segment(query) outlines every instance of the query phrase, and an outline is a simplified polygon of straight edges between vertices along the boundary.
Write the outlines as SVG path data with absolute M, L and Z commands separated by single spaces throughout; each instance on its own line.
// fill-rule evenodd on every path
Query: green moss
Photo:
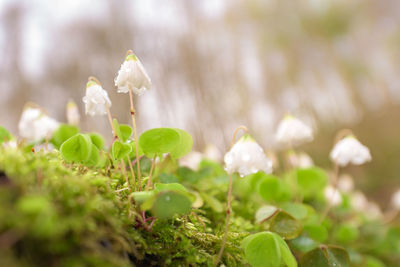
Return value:
M 0 187 L 0 240 L 0 266 L 132 266 L 163 266 L 167 265 L 180 266 L 211 266 L 220 246 L 222 234 L 214 235 L 210 228 L 203 229 L 202 221 L 209 222 L 202 214 L 179 217 L 168 221 L 157 220 L 151 231 L 144 229 L 134 220 L 136 211 L 134 204 L 129 202 L 127 191 L 115 192 L 123 186 L 124 180 L 117 170 L 111 169 L 106 172 L 100 169 L 89 169 L 76 165 L 72 166 L 63 162 L 57 152 L 45 154 L 41 152 L 37 153 L 0 149 L 0 169 L 2 173 Z M 246 233 L 239 234 L 232 232 L 229 237 L 224 261 L 231 266 L 244 265 L 239 243 Z M 233 220 L 232 229 L 236 228 L 238 223 Z M 223 213 L 217 221 L 222 223 Z

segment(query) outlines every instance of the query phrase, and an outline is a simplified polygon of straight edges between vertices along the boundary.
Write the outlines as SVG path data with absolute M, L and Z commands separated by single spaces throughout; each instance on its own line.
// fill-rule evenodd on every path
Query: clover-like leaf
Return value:
M 115 141 L 112 146 L 111 152 L 112 156 L 113 159 L 116 160 L 124 159 L 131 151 L 131 146 L 128 144 L 122 143 L 119 141 Z
M 300 262 L 300 266 L 303 267 L 346 267 L 350 266 L 349 256 L 345 249 L 335 246 L 328 246 L 322 245 L 316 248 L 305 254 L 302 258 Z
M 119 131 L 120 135 L 119 137 L 122 142 L 125 142 L 131 137 L 132 133 L 132 128 L 128 125 L 124 124 L 120 124 L 119 127 Z
M 271 232 L 262 232 L 252 235 L 251 235 L 242 240 L 242 246 L 245 252 L 245 257 L 252 267 L 266 267 L 264 266 L 273 267 L 279 267 L 281 262 L 281 253 L 279 243 Z
M 172 152 L 179 143 L 180 141 L 180 134 L 175 129 L 167 128 L 156 128 L 147 131 L 142 134 L 139 138 L 139 145 L 143 150 L 145 155 L 150 158 L 155 155 L 159 155 Z
M 267 205 L 260 207 L 257 211 L 255 217 L 257 223 L 261 223 L 269 219 L 276 214 L 279 210 L 277 207 L 269 205 Z
M 301 223 L 292 216 L 284 211 L 280 211 L 279 213 L 270 220 L 270 230 L 277 233 L 286 239 L 292 239 L 297 237 L 301 232 L 302 231 L 302 227 Z
M 272 234 L 276 240 L 278 242 L 281 254 L 282 261 L 284 262 L 287 267 L 297 267 L 297 263 L 296 259 L 293 255 L 289 247 L 286 242 L 282 239 L 282 237 L 275 233 L 272 233 Z
M 54 132 L 50 141 L 58 150 L 60 147 L 66 140 L 79 133 L 79 131 L 78 127 L 72 125 L 66 124 L 61 124 L 55 132 Z
M 326 184 L 328 179 L 327 176 L 326 172 L 322 169 L 317 167 L 313 167 L 311 168 L 307 168 L 299 169 L 296 171 L 297 183 L 300 188 L 300 190 L 304 196 L 305 197 L 310 197 L 314 195 L 322 190 Z
M 180 137 L 180 141 L 170 153 L 173 158 L 177 159 L 182 157 L 189 153 L 191 151 L 193 144 L 193 139 L 191 135 L 187 132 L 181 129 L 173 128 L 179 133 Z
M 11 135 L 8 131 L 8 130 L 1 126 L 0 127 L 0 144 L 3 144 L 1 143 L 6 142 L 10 140 L 11 139 Z
M 87 161 L 89 159 L 93 145 L 89 136 L 84 134 L 76 134 L 67 140 L 61 145 L 60 149 L 62 156 L 66 161 L 73 162 L 78 162 L 83 163 Z
M 100 150 L 103 149 L 105 143 L 104 139 L 100 134 L 96 133 L 90 133 L 89 135 L 93 144 Z
M 176 191 L 161 191 L 156 197 L 151 210 L 153 215 L 160 219 L 167 219 L 171 218 L 175 215 L 181 215 L 186 214 L 191 211 L 192 203 L 188 197 L 184 194 L 180 192 Z

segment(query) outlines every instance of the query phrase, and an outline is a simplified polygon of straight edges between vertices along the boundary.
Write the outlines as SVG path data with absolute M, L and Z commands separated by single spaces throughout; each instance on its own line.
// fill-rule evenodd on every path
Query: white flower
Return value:
M 287 114 L 278 126 L 277 132 L 275 137 L 278 142 L 283 144 L 292 146 L 293 145 L 298 145 L 305 142 L 311 141 L 313 138 L 313 133 L 311 128 L 295 117 Z
M 358 190 L 351 195 L 351 206 L 356 210 L 361 211 L 365 211 L 368 205 L 368 201 L 364 194 Z
M 151 89 L 151 81 L 147 73 L 139 59 L 130 51 L 128 51 L 128 54 L 120 69 L 116 78 L 115 79 L 115 86 L 117 86 L 119 93 L 128 93 L 131 88 L 136 95 L 141 95 L 147 90 Z
M 67 103 L 66 115 L 68 123 L 72 125 L 78 126 L 80 121 L 80 117 L 79 110 L 75 102 L 71 100 Z
M 339 165 L 343 167 L 351 163 L 356 165 L 360 165 L 366 162 L 371 160 L 370 152 L 368 148 L 360 143 L 353 135 L 349 135 L 336 143 L 330 154 L 331 160 L 335 162 Z
M 180 165 L 191 169 L 196 170 L 198 169 L 199 165 L 203 158 L 203 154 L 199 152 L 195 151 L 192 151 L 179 160 Z
M 347 174 L 344 174 L 340 176 L 338 182 L 338 188 L 339 188 L 341 192 L 351 192 L 354 188 L 354 182 L 351 176 Z
M 400 189 L 398 190 L 393 194 L 391 199 L 392 205 L 396 210 L 400 210 Z
M 221 152 L 215 145 L 209 144 L 208 144 L 204 150 L 204 157 L 208 159 L 213 161 L 220 162 L 222 158 L 222 156 Z
M 224 159 L 225 165 L 225 170 L 230 174 L 235 172 L 239 173 L 241 177 L 257 172 L 261 170 L 267 173 L 272 173 L 272 161 L 267 158 L 262 148 L 248 135 L 244 135 L 238 142 L 236 142 L 229 152 L 226 153 Z
M 314 164 L 312 158 L 307 154 L 303 152 L 297 153 L 291 152 L 288 156 L 288 160 L 291 166 L 297 167 L 300 168 L 308 168 L 314 166 Z
M 39 108 L 28 107 L 24 109 L 22 115 L 18 125 L 20 136 L 30 141 L 36 142 L 44 138 L 50 138 L 53 132 L 58 128 L 59 124 L 57 121 L 51 118 L 42 112 Z
M 86 114 L 87 114 L 91 116 L 99 115 L 103 115 L 107 114 L 107 109 L 111 107 L 111 102 L 106 91 L 96 82 L 92 80 L 90 80 L 87 85 L 86 92 L 86 96 L 83 97 L 83 101 L 85 104 L 85 108 Z
M 339 191 L 330 185 L 329 185 L 325 188 L 324 192 L 325 198 L 332 206 L 336 206 L 341 204 L 342 202 L 342 197 Z

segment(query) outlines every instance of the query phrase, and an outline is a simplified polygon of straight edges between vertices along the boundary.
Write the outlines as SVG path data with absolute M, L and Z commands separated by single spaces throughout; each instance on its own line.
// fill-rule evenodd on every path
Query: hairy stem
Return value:
M 132 88 L 129 88 L 130 106 L 130 113 L 132 118 L 132 122 L 134 133 L 135 144 L 136 152 L 137 165 L 138 181 L 138 186 L 140 192 L 141 190 L 141 174 L 140 167 L 139 152 L 138 143 L 137 132 L 135 114 L 135 109 L 133 103 L 133 97 Z

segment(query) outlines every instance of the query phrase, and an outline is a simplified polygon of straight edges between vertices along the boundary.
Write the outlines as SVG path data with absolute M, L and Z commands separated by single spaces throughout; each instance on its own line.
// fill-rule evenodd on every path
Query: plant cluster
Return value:
M 351 177 L 341 172 L 341 168 L 349 164 L 362 165 L 372 159 L 370 152 L 348 129 L 340 132 L 330 156 L 334 166 L 332 172 L 315 166 L 308 155 L 298 150 L 298 146 L 313 139 L 313 130 L 293 115 L 287 115 L 278 126 L 276 137 L 284 151 L 267 156 L 246 127 L 241 126 L 234 132 L 230 150 L 225 154 L 222 165 L 217 157 L 192 151 L 193 139 L 187 131 L 175 128 L 156 128 L 137 134 L 133 96 L 142 94 L 151 87 L 151 81 L 138 57 L 129 50 L 115 81 L 119 93 L 128 93 L 132 126 L 119 123 L 111 114 L 111 100 L 96 78 L 90 76 L 83 100 L 87 116 L 108 116 L 114 139 L 108 144 L 100 134 L 82 132 L 79 128 L 79 112 L 73 101 L 67 104 L 67 123 L 60 123 L 53 119 L 40 107 L 31 103 L 25 107 L 18 125 L 21 139 L 17 139 L 4 128 L 0 129 L 0 266 L 7 266 L 196 266 L 243 266 L 248 264 L 254 267 L 305 266 L 327 267 L 340 266 L 396 266 L 400 260 L 400 227 L 396 220 L 400 206 L 400 191 L 394 195 L 391 209 L 384 213 L 355 188 Z M 246 132 L 236 141 L 240 130 Z

